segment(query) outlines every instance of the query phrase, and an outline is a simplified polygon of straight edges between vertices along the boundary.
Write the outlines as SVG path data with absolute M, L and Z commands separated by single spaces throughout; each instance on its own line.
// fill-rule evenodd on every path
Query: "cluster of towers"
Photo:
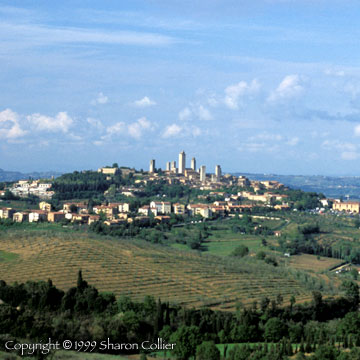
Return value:
M 201 183 L 206 181 L 206 165 L 201 165 L 197 172 L 196 165 L 196 160 L 194 156 L 191 160 L 191 165 L 190 169 L 186 169 L 186 155 L 184 151 L 179 153 L 178 165 L 178 169 L 177 166 L 176 161 L 170 161 L 166 163 L 166 171 L 179 174 L 186 175 L 190 173 L 195 173 L 199 174 Z M 212 177 L 212 180 L 216 182 L 220 182 L 221 176 L 221 169 L 220 165 L 216 165 L 215 169 L 215 173 Z M 150 160 L 150 165 L 149 172 L 153 174 L 156 170 L 155 165 L 155 159 Z

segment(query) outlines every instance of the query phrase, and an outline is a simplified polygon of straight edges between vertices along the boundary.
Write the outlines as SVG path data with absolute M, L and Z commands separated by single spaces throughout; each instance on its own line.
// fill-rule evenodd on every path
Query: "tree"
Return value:
M 220 360 L 220 352 L 213 341 L 205 341 L 200 344 L 202 345 L 197 346 L 196 353 L 196 359 L 199 360 Z
M 247 255 L 248 255 L 249 251 L 248 247 L 247 247 L 244 245 L 240 245 L 236 247 L 231 254 L 232 256 L 239 257 L 243 257 Z
M 200 333 L 198 327 L 194 326 L 180 326 L 176 332 L 171 335 L 170 342 L 172 343 L 176 343 L 176 345 L 173 352 L 179 359 L 183 360 L 187 360 L 190 356 L 194 356 L 196 352 L 196 348 L 201 342 L 201 338 Z
M 345 281 L 344 283 L 343 281 L 342 287 L 345 291 L 345 295 L 348 300 L 353 304 L 353 308 L 356 309 L 359 304 L 360 299 L 359 292 L 359 287 L 355 282 L 351 281 Z
M 315 354 L 315 360 L 336 360 L 339 353 L 339 352 L 335 347 L 327 345 L 321 345 L 316 349 Z
M 287 328 L 285 324 L 278 318 L 271 318 L 266 322 L 265 327 L 264 336 L 266 340 L 272 342 L 276 342 L 280 341 L 282 337 L 286 335 L 287 331 Z

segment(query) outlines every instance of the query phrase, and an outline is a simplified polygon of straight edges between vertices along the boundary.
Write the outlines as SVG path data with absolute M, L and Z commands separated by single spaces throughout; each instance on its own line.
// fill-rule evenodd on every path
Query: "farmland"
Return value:
M 259 301 L 263 295 L 273 299 L 280 293 L 287 303 L 293 294 L 299 302 L 310 300 L 311 292 L 301 280 L 301 276 L 285 271 L 283 267 L 276 268 L 251 258 L 243 259 L 235 259 L 227 257 L 221 257 L 195 251 L 182 251 L 166 246 L 149 244 L 141 241 L 114 239 L 78 232 L 35 231 L 31 233 L 15 229 L 4 233 L 0 236 L 0 248 L 8 261 L 0 261 L 0 270 L 1 278 L 9 283 L 31 280 L 46 280 L 50 277 L 56 286 L 65 290 L 75 285 L 78 270 L 82 269 L 85 279 L 100 290 L 114 292 L 116 296 L 125 295 L 139 301 L 146 295 L 152 295 L 157 298 L 191 307 L 198 307 L 206 305 L 214 309 L 233 310 L 238 301 L 249 305 L 255 300 Z

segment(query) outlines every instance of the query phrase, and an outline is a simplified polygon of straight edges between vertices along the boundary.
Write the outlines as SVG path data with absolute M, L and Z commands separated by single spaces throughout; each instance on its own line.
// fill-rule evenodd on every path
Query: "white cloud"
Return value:
M 21 127 L 19 121 L 19 115 L 15 112 L 10 109 L 3 110 L 5 111 L 0 112 L 0 138 L 15 139 L 23 136 L 26 135 L 27 131 L 24 131 Z
M 345 71 L 341 70 L 329 69 L 327 69 L 323 72 L 327 75 L 332 76 L 341 77 L 345 76 Z
M 36 113 L 36 114 L 29 115 L 25 118 L 30 122 L 30 124 L 35 126 L 35 130 L 42 131 L 56 132 L 59 131 L 66 133 L 74 122 L 72 118 L 64 111 L 58 113 L 55 117 L 48 116 Z
M 248 152 L 252 153 L 265 152 L 263 153 L 273 152 L 279 150 L 279 145 L 275 144 L 268 144 L 264 142 L 250 142 L 242 145 L 238 147 L 238 150 L 242 152 Z
M 239 108 L 239 103 L 241 98 L 246 95 L 250 95 L 255 93 L 260 89 L 260 85 L 256 79 L 250 83 L 244 82 L 246 81 L 241 81 L 237 84 L 228 86 L 225 90 L 225 95 L 224 102 L 227 107 L 233 110 L 235 110 Z
M 95 100 L 92 101 L 91 104 L 94 105 L 100 104 L 101 105 L 108 103 L 109 100 L 107 96 L 106 96 L 101 92 L 100 92 Z
M 115 135 L 123 133 L 126 133 L 126 126 L 124 122 L 119 122 L 109 127 L 107 127 L 106 131 L 109 136 Z
M 358 126 L 357 124 L 354 128 L 354 135 L 356 136 L 360 136 L 360 123 Z
M 262 140 L 279 141 L 280 141 L 284 138 L 279 134 L 275 134 L 264 132 L 257 135 L 253 136 L 249 138 L 250 141 L 259 140 L 259 139 Z
M 119 135 L 130 136 L 136 139 L 140 139 L 142 136 L 145 130 L 151 131 L 152 129 L 151 122 L 144 117 L 143 117 L 130 124 L 127 124 L 123 122 L 119 122 L 111 126 L 107 127 L 106 131 L 107 135 L 102 136 L 101 139 L 103 140 L 111 138 L 114 135 Z
M 206 121 L 214 119 L 210 111 L 201 105 L 200 105 L 197 110 L 197 113 L 200 120 L 206 120 Z
M 147 107 L 156 105 L 156 101 L 150 100 L 150 98 L 146 96 L 145 97 L 139 100 L 133 102 L 134 106 L 139 107 Z
M 354 151 L 346 151 L 341 153 L 341 158 L 344 160 L 355 160 L 359 158 L 360 156 L 360 154 Z
M 194 137 L 200 136 L 202 133 L 201 129 L 198 127 L 194 126 L 191 128 L 191 132 Z
M 292 146 L 296 146 L 299 142 L 299 138 L 297 137 L 293 137 L 289 139 L 286 143 L 288 145 Z
M 192 115 L 192 113 L 190 109 L 188 108 L 190 107 L 187 107 L 185 108 L 179 112 L 178 116 L 180 121 L 185 121 L 190 119 Z
M 98 129 L 103 129 L 103 125 L 101 121 L 97 119 L 93 118 L 89 118 L 91 117 L 87 118 L 87 123 L 94 127 Z
M 144 117 L 142 117 L 135 122 L 131 124 L 128 125 L 128 132 L 131 137 L 138 139 L 140 139 L 143 134 L 143 131 L 146 130 L 150 130 L 151 128 L 151 123 Z
M 176 124 L 172 124 L 172 125 L 167 126 L 162 136 L 163 138 L 167 138 L 172 137 L 179 135 L 183 128 Z
M 357 150 L 357 145 L 347 142 L 342 142 L 338 140 L 325 140 L 321 145 L 324 149 L 329 150 L 335 149 L 341 151 L 353 152 Z
M 213 116 L 209 110 L 205 107 L 203 105 L 195 104 L 190 103 L 189 107 L 185 107 L 184 109 L 179 112 L 178 117 L 180 121 L 186 121 L 190 120 L 194 117 L 193 116 L 198 118 L 200 120 L 208 121 L 213 119 Z
M 97 29 L 92 29 L 69 27 L 60 27 L 29 24 L 14 24 L 3 22 L 0 25 L 0 32 L 4 41 L 13 42 L 15 33 L 17 39 L 23 40 L 23 45 L 28 46 L 51 45 L 65 43 L 94 43 L 103 44 L 149 46 L 168 46 L 179 41 L 172 37 L 160 34 L 147 32 L 125 31 L 108 31 Z M 17 44 L 21 43 L 17 40 Z
M 303 82 L 300 76 L 295 74 L 296 75 L 289 75 L 284 78 L 278 86 L 276 90 L 271 93 L 267 100 L 268 102 L 273 103 L 279 102 L 293 98 L 298 96 L 304 91 Z

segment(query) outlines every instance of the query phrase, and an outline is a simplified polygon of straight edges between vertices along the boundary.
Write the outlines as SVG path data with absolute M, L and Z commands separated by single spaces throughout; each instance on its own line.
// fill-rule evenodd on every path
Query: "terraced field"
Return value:
M 206 305 L 214 309 L 233 310 L 238 301 L 249 304 L 265 295 L 274 299 L 280 292 L 287 303 L 293 294 L 299 303 L 311 299 L 311 294 L 301 283 L 284 270 L 251 259 L 237 260 L 189 251 L 182 251 L 168 247 L 151 245 L 141 241 L 135 242 L 124 240 L 116 240 L 79 233 L 62 233 L 49 235 L 34 232 L 33 234 L 18 231 L 0 235 L 0 251 L 8 255 L 0 262 L 0 278 L 9 283 L 31 280 L 46 280 L 50 277 L 56 286 L 65 290 L 76 284 L 77 272 L 82 268 L 84 279 L 102 291 L 113 291 L 117 296 L 127 295 L 136 300 L 142 300 L 146 294 L 163 300 L 192 307 Z M 18 256 L 9 256 L 14 253 Z

